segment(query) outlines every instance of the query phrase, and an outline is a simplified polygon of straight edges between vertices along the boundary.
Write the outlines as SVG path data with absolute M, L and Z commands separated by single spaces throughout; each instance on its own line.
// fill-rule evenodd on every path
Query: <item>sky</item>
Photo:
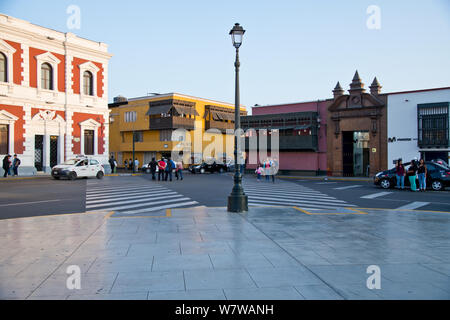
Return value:
M 338 80 L 347 91 L 356 69 L 368 89 L 375 75 L 383 87 L 382 92 L 390 92 L 450 86 L 450 0 L 347 0 L 343 1 L 325 0 L 310 1 L 292 0 L 267 1 L 263 0 L 183 0 L 162 1 L 148 0 L 111 1 L 101 0 L 0 0 L 0 12 L 63 32 L 71 32 L 88 39 L 106 43 L 112 56 L 109 66 L 109 101 L 119 94 L 130 98 L 155 93 L 175 92 L 215 100 L 234 103 L 234 65 L 235 53 L 229 33 L 235 22 L 240 23 L 246 31 L 240 51 L 240 82 L 241 102 L 244 106 L 279 104 L 330 98 Z M 80 10 L 80 29 L 69 29 L 67 22 L 71 15 L 66 12 L 69 5 L 76 5 Z M 377 5 L 379 16 L 367 8 Z

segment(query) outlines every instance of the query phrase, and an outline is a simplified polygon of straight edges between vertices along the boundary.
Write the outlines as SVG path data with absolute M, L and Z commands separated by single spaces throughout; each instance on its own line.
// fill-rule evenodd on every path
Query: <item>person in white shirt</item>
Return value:
M 133 172 L 136 172 L 139 168 L 139 160 L 136 158 L 134 161 L 134 165 Z

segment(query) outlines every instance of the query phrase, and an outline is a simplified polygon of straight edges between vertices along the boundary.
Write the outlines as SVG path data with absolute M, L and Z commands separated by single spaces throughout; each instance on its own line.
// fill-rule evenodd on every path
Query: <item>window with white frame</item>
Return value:
M 35 58 L 37 61 L 37 88 L 44 90 L 56 90 L 57 88 L 56 84 L 58 77 L 58 64 L 62 62 L 49 52 L 45 52 L 45 53 L 35 56 Z
M 83 91 L 85 95 L 88 95 L 93 96 L 93 76 L 91 72 L 89 71 L 85 71 L 83 74 Z
M 7 57 L 1 51 L 0 53 L 0 82 L 7 82 L 7 69 L 8 71 L 7 64 Z
M 90 61 L 78 65 L 80 72 L 80 94 L 86 96 L 96 96 L 97 92 L 96 84 L 97 82 L 97 73 L 101 70 L 97 65 Z
M 136 122 L 137 116 L 137 115 L 136 111 L 132 111 L 128 112 L 125 112 L 124 114 L 125 122 Z
M 53 70 L 51 65 L 47 63 L 43 63 L 41 67 L 41 88 L 44 89 L 49 90 L 53 90 Z

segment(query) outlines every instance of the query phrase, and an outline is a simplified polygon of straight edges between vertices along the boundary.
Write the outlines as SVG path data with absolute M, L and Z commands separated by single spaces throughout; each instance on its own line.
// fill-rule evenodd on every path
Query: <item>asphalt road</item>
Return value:
M 291 180 L 298 184 L 306 186 L 315 190 L 318 190 L 326 194 L 348 202 L 363 208 L 382 208 L 395 209 L 407 206 L 411 209 L 437 211 L 443 211 L 450 212 L 450 191 L 434 191 L 428 190 L 425 192 L 413 192 L 409 190 L 385 189 L 374 185 L 373 182 L 357 181 L 343 181 Z
M 99 189 L 111 190 L 112 196 L 107 194 L 105 199 L 91 199 L 95 206 L 114 201 L 119 202 L 114 206 L 119 206 L 125 201 L 131 206 L 137 206 L 133 199 L 125 200 L 114 199 L 114 193 L 121 199 L 129 195 L 135 197 L 139 195 L 141 186 L 149 190 L 149 195 L 142 196 L 150 202 L 155 201 L 152 196 L 151 189 L 165 188 L 174 193 L 173 198 L 184 197 L 180 200 L 210 207 L 223 207 L 227 205 L 227 199 L 233 187 L 233 177 L 229 174 L 199 174 L 193 175 L 186 172 L 184 181 L 160 182 L 151 181 L 151 175 L 146 175 L 131 177 L 106 177 L 102 180 L 92 179 L 82 179 L 74 181 L 61 180 L 57 181 L 50 178 L 42 178 L 0 182 L 0 219 L 59 214 L 79 213 L 87 211 L 86 200 L 88 188 L 93 188 L 94 195 L 98 195 Z M 450 191 L 433 192 L 435 191 L 419 192 L 402 191 L 394 189 L 385 190 L 375 186 L 369 182 L 278 179 L 275 184 L 264 182 L 256 183 L 255 176 L 249 175 L 245 177 L 245 184 L 253 194 L 262 202 L 266 201 L 283 202 L 284 190 L 288 190 L 285 197 L 291 199 L 304 200 L 310 204 L 319 204 L 325 197 L 329 197 L 329 202 L 340 201 L 363 208 L 381 208 L 396 209 L 404 207 L 410 209 L 450 212 Z M 294 190 L 311 190 L 309 196 L 302 197 L 302 191 Z M 157 196 L 156 201 L 165 201 L 164 193 Z M 132 186 L 135 189 L 127 193 L 128 186 Z M 117 194 L 117 189 L 124 191 L 121 195 Z M 319 196 L 316 200 L 314 193 Z M 136 202 L 143 201 L 138 198 Z

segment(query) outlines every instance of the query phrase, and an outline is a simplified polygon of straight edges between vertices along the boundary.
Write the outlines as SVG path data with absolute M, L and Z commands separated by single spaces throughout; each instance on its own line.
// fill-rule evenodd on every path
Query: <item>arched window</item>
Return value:
M 0 51 L 0 82 L 7 82 L 7 60 L 6 56 L 2 53 Z
M 43 63 L 41 67 L 41 85 L 42 89 L 53 90 L 53 71 L 51 65 L 47 63 Z
M 94 95 L 93 90 L 93 76 L 91 72 L 89 71 L 85 71 L 83 74 L 83 93 L 86 95 Z

